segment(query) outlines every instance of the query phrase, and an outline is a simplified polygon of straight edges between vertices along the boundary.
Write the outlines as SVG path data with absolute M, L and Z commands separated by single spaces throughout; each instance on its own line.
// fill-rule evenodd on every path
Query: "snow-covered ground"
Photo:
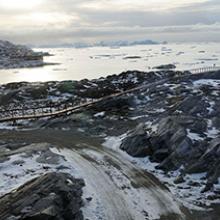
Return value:
M 58 169 L 62 163 L 64 167 L 68 165 L 60 156 L 60 160 L 58 164 L 54 164 L 48 163 L 47 162 L 43 163 L 37 162 L 37 158 L 43 153 L 41 151 L 40 153 L 27 156 L 25 152 L 21 153 L 15 154 L 9 157 L 9 159 L 4 162 L 0 163 L 0 196 L 9 192 L 15 189 L 30 180 L 38 176 L 47 172 L 57 171 L 57 167 Z M 38 146 L 39 148 L 39 145 L 33 145 L 32 147 Z M 47 158 L 48 160 L 51 158 Z M 41 145 L 44 146 L 44 144 Z
M 195 87 L 203 85 L 207 85 L 215 87 L 220 88 L 220 80 L 214 79 L 199 79 L 201 80 L 197 80 L 193 82 L 194 86 L 197 86 Z
M 53 153 L 58 153 L 63 156 L 69 163 L 73 165 L 80 177 L 82 177 L 85 181 L 86 185 L 84 189 L 84 200 L 92 200 L 86 203 L 83 211 L 85 218 L 96 220 L 100 219 L 104 220 L 113 219 L 131 219 L 142 220 L 146 219 L 155 220 L 160 218 L 160 216 L 165 216 L 169 213 L 173 213 L 177 219 L 184 219 L 184 215 L 180 210 L 180 206 L 174 199 L 169 192 L 161 188 L 148 177 L 147 176 L 142 178 L 137 172 L 135 175 L 135 166 L 129 161 L 121 161 L 120 156 L 121 155 L 113 154 L 107 150 L 99 150 L 86 148 L 80 152 L 66 149 L 58 150 L 53 148 Z
M 130 173 L 133 168 L 129 162 L 125 164 L 121 163 L 121 169 L 113 164 L 120 162 L 115 158 L 111 158 L 109 154 L 91 149 L 85 149 L 80 152 L 67 149 L 50 148 L 50 151 L 56 155 L 60 155 L 57 163 L 51 163 L 51 156 L 48 156 L 44 151 L 40 151 L 27 156 L 26 153 L 18 153 L 8 157 L 8 160 L 0 164 L 0 196 L 18 188 L 19 186 L 36 177 L 47 172 L 64 172 L 69 173 L 75 177 L 82 178 L 85 180 L 86 186 L 84 189 L 83 198 L 85 205 L 82 210 L 85 218 L 89 218 L 94 220 L 125 219 L 132 219 L 143 220 L 147 217 L 151 220 L 157 219 L 161 216 L 171 212 L 176 214 L 181 219 L 182 214 L 178 205 L 167 191 L 162 189 L 156 185 L 149 186 L 149 189 L 142 187 L 138 187 L 138 180 L 132 179 L 132 176 L 129 177 Z M 37 144 L 30 147 L 34 149 L 38 147 L 47 147 L 47 144 Z M 43 157 L 45 161 L 39 161 L 39 157 Z M 111 164 L 108 160 L 112 160 L 117 160 Z M 165 199 L 165 203 L 161 202 Z M 92 162 L 93 159 L 95 163 Z
M 179 170 L 166 173 L 161 170 L 157 170 L 155 167 L 159 164 L 158 163 L 154 163 L 149 160 L 149 157 L 141 158 L 135 158 L 130 156 L 125 152 L 119 149 L 121 142 L 125 135 L 117 137 L 107 137 L 103 145 L 103 146 L 115 151 L 129 161 L 142 169 L 152 173 L 154 175 L 163 183 L 169 188 L 173 195 L 175 195 L 178 200 L 185 206 L 191 209 L 199 210 L 203 209 L 201 204 L 209 206 L 213 203 L 220 203 L 220 199 L 208 200 L 207 198 L 215 194 L 212 190 L 204 193 L 200 193 L 204 187 L 205 183 L 204 177 L 206 176 L 206 173 L 203 173 L 187 175 L 183 178 L 186 180 L 182 183 L 177 184 L 173 183 L 180 174 L 181 168 Z M 198 135 L 189 131 L 188 135 L 193 138 L 191 139 L 197 140 L 201 138 Z M 220 178 L 219 183 L 214 185 L 214 190 L 219 189 L 220 185 Z

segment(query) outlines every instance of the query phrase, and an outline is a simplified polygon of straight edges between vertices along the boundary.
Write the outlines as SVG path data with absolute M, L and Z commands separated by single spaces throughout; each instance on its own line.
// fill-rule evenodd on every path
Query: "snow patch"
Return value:
M 207 85 L 215 87 L 220 87 L 220 80 L 208 79 L 199 79 L 201 80 L 197 80 L 193 82 L 193 85 L 196 86 Z
M 190 129 L 187 129 L 187 136 L 192 140 L 196 141 L 200 141 L 204 139 L 205 138 L 203 138 L 198 134 L 190 131 Z
M 210 101 L 209 103 L 209 107 L 207 109 L 209 112 L 210 115 L 214 110 L 215 102 L 214 101 Z
M 215 138 L 220 134 L 220 131 L 215 127 L 214 127 L 212 122 L 210 119 L 207 121 L 208 129 L 207 127 L 207 132 L 205 134 L 208 136 L 206 137 Z
M 94 114 L 94 117 L 104 117 L 105 116 L 105 112 L 103 112 L 105 111 Z
M 24 153 L 23 154 L 19 154 L 11 156 L 8 160 L 2 163 L 0 163 L 0 196 L 4 195 L 4 194 L 8 193 L 14 189 L 16 189 L 23 184 L 32 179 L 46 172 L 56 171 L 56 165 L 47 164 L 49 165 L 47 165 L 38 163 L 36 160 L 39 156 L 40 155 L 35 155 L 28 157 L 26 157 Z M 44 166 L 48 166 L 46 170 Z M 63 163 L 65 161 L 62 161 L 62 165 Z
M 18 127 L 11 125 L 9 124 L 11 123 L 0 123 L 0 130 L 14 130 Z
M 172 194 L 176 196 L 180 203 L 187 207 L 191 209 L 198 210 L 204 210 L 200 205 L 202 203 L 209 207 L 213 202 L 218 202 L 218 200 L 212 200 L 214 201 L 207 200 L 207 197 L 213 193 L 210 191 L 205 193 L 201 193 L 205 186 L 206 182 L 204 179 L 206 173 L 193 174 L 185 176 L 185 182 L 178 184 L 178 185 L 174 183 L 175 179 L 181 174 L 182 167 L 175 171 L 170 171 L 167 175 L 164 171 L 154 168 L 160 164 L 156 163 L 152 163 L 148 157 L 142 158 L 134 158 L 129 155 L 125 152 L 119 149 L 122 139 L 121 137 L 106 137 L 103 146 L 107 147 L 115 151 L 123 157 L 142 169 L 153 174 L 163 183 L 169 188 Z M 202 138 L 197 134 L 193 133 L 189 131 L 189 136 L 194 140 L 199 140 Z M 192 186 L 195 182 L 196 186 Z
M 103 143 L 103 147 L 104 146 L 110 149 L 117 151 L 119 148 L 121 144 L 123 138 L 127 136 L 125 135 L 123 135 L 118 137 L 114 136 L 105 138 L 105 142 Z

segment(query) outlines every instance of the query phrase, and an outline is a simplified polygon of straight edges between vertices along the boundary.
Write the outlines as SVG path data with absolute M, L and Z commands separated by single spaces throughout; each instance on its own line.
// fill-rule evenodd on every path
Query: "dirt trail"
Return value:
M 152 175 L 138 168 L 133 164 L 122 157 L 115 152 L 101 146 L 99 140 L 92 140 L 87 137 L 71 132 L 66 132 L 50 130 L 38 130 L 34 131 L 13 131 L 0 134 L 0 139 L 9 139 L 21 142 L 33 143 L 42 142 L 52 143 L 55 147 L 52 151 L 64 155 L 66 159 L 76 170 L 79 175 L 85 179 L 86 185 L 84 192 L 84 199 L 92 198 L 92 200 L 86 204 L 83 210 L 86 218 L 92 220 L 139 220 L 176 220 L 191 219 L 188 215 L 177 201 L 175 201 L 169 191 Z
M 153 178 L 137 168 L 128 161 L 124 161 L 112 152 L 104 149 L 94 150 L 89 147 L 86 149 L 74 151 L 76 150 L 64 149 L 59 151 L 60 154 L 65 156 L 65 157 L 77 170 L 85 180 L 91 194 L 87 195 L 95 198 L 94 199 L 104 211 L 105 212 L 97 214 L 102 215 L 102 219 L 116 219 L 114 220 L 122 219 L 126 220 L 133 219 L 137 220 L 152 219 L 160 219 L 161 215 L 165 219 L 169 220 L 176 219 L 174 220 L 185 219 L 185 215 L 183 214 L 179 205 L 173 198 L 167 189 L 159 183 L 159 181 Z

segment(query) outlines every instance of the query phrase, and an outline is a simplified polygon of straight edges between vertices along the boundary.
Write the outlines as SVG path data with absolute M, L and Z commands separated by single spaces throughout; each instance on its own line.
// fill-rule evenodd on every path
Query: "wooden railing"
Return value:
M 81 103 L 77 105 L 77 104 L 68 103 L 60 105 L 54 105 L 42 107 L 24 108 L 25 109 L 20 108 L 0 111 L 0 123 L 5 122 L 21 120 L 34 119 L 44 118 L 48 117 L 59 116 L 72 112 L 76 111 L 84 107 L 88 107 L 92 103 L 98 102 L 98 100 L 93 100 L 89 102 L 81 102 Z
M 219 71 L 220 69 L 220 67 L 218 66 L 211 66 L 207 67 L 197 68 L 189 70 L 189 72 L 191 72 L 193 74 L 205 73 Z
M 67 102 L 66 104 L 55 106 L 34 108 L 26 108 L 26 110 L 22 109 L 11 109 L 8 111 L 6 110 L 0 111 L 0 123 L 7 122 L 11 122 L 9 121 L 15 122 L 19 120 L 24 120 L 37 119 L 44 118 L 57 117 L 72 114 L 72 113 L 81 111 L 86 108 L 88 108 L 94 105 L 113 98 L 133 92 L 139 90 L 147 88 L 145 87 L 155 86 L 161 83 L 164 83 L 168 81 L 168 79 L 163 79 L 156 82 L 150 83 L 146 85 L 145 84 L 140 86 L 135 87 L 127 90 L 109 95 L 98 99 L 87 101 L 82 102 L 77 105 L 71 104 Z
M 84 101 L 79 103 L 69 103 L 71 102 L 62 103 L 54 105 L 49 105 L 37 107 L 28 108 L 26 107 L 14 108 L 10 109 L 0 110 L 0 123 L 7 122 L 11 122 L 9 121 L 15 122 L 18 120 L 25 120 L 36 119 L 54 117 L 66 115 L 76 112 L 80 111 L 93 105 L 104 101 L 111 98 L 116 97 L 136 91 L 141 89 L 145 89 L 148 87 L 157 85 L 157 84 L 169 81 L 169 79 L 162 79 L 162 80 L 152 83 L 146 84 L 148 85 L 143 85 L 117 93 L 106 96 L 99 99 L 92 100 L 88 101 Z M 193 74 L 206 73 L 220 70 L 220 67 L 214 66 L 210 67 L 199 68 L 186 71 L 191 73 Z

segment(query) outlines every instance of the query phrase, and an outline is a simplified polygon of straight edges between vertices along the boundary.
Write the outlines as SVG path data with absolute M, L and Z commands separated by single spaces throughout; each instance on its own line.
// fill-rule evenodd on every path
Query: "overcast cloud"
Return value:
M 179 42 L 188 41 L 220 41 L 220 0 L 0 0 L 0 25 L 1 29 L 0 34 L 0 39 L 7 39 L 19 43 L 38 44 L 55 44 L 79 42 L 96 42 L 102 40 L 108 41 L 119 40 L 126 40 L 149 39 L 161 41 Z

